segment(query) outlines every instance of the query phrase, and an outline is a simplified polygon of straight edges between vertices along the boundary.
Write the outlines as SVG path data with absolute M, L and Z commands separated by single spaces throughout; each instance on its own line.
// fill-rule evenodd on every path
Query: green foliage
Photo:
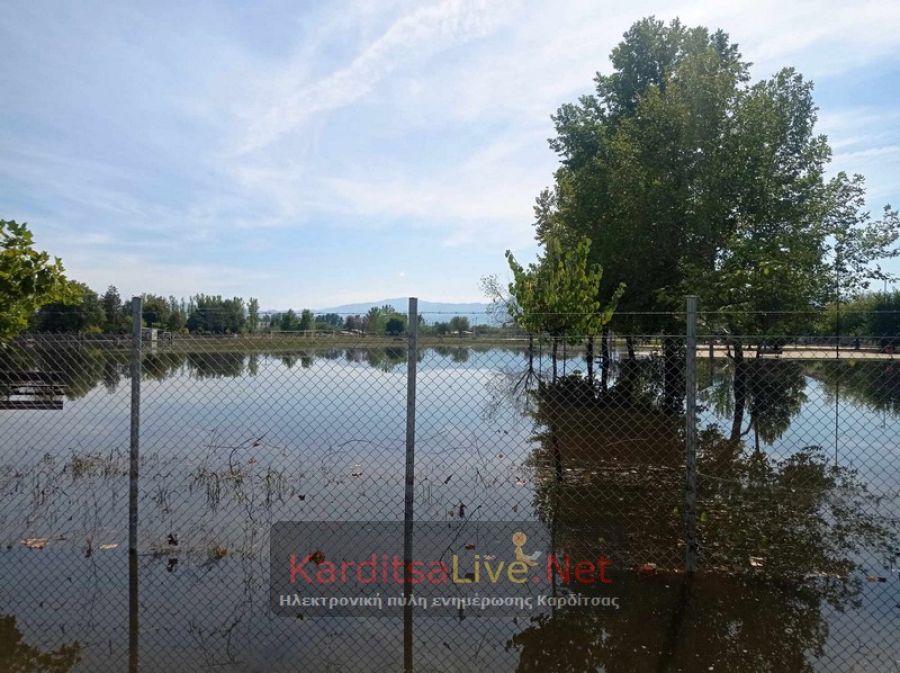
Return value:
M 889 280 L 891 276 L 882 270 L 877 261 L 898 256 L 900 252 L 895 246 L 900 228 L 897 211 L 885 205 L 881 219 L 872 223 L 870 213 L 864 210 L 865 204 L 864 179 L 858 175 L 849 177 L 841 171 L 828 185 L 828 196 L 830 203 L 825 222 L 826 233 L 829 237 L 829 248 L 834 276 L 834 297 L 835 301 L 867 291 L 873 281 Z
M 77 641 L 62 644 L 54 650 L 42 650 L 26 642 L 21 631 L 16 622 L 16 617 L 12 615 L 0 615 L 0 670 L 12 673 L 69 673 L 81 659 L 82 645 Z
M 385 324 L 385 334 L 395 336 L 404 334 L 406 331 L 407 319 L 405 315 L 395 313 L 389 316 Z
M 278 323 L 279 329 L 282 331 L 298 331 L 300 328 L 300 321 L 293 309 L 289 309 L 288 311 L 280 315 Z
M 124 312 L 123 304 L 118 291 L 116 287 L 111 285 L 107 289 L 100 300 L 103 308 L 106 332 L 118 332 L 127 330 L 128 326 L 127 318 Z
M 893 344 L 896 348 L 900 343 L 900 291 L 894 291 L 890 293 L 884 293 L 877 295 L 873 305 L 873 311 L 867 315 L 868 329 L 870 335 L 879 337 L 884 345 Z
M 828 336 L 875 337 L 882 346 L 893 343 L 895 347 L 900 346 L 900 291 L 867 293 L 857 295 L 848 301 L 829 304 L 819 330 L 821 335 Z
M 470 323 L 468 318 L 463 316 L 455 316 L 450 319 L 448 326 L 450 332 L 458 333 L 471 331 Z
M 365 331 L 372 334 L 383 334 L 386 322 L 382 309 L 377 307 L 372 307 L 367 313 L 365 317 Z
M 188 309 L 187 328 L 193 332 L 224 333 L 241 333 L 246 322 L 245 308 L 243 299 L 239 297 L 224 299 L 220 296 L 198 294 L 190 299 Z
M 169 313 L 169 315 L 163 327 L 167 331 L 175 333 L 182 331 L 186 327 L 186 322 L 183 315 L 176 312 Z
M 299 330 L 304 331 L 310 331 L 314 329 L 314 324 L 315 322 L 314 315 L 310 309 L 304 309 L 301 313 L 299 324 Z
M 26 328 L 33 313 L 43 305 L 52 302 L 64 303 L 76 300 L 73 288 L 67 283 L 61 261 L 57 257 L 51 261 L 48 253 L 33 249 L 33 237 L 26 224 L 13 221 L 0 220 L 0 342 L 11 339 Z
M 366 326 L 366 317 L 358 315 L 350 315 L 352 316 L 347 316 L 344 322 L 344 329 L 350 331 L 364 331 Z
M 70 332 L 102 332 L 106 322 L 104 307 L 98 295 L 83 283 L 69 281 L 66 294 L 70 299 L 66 302 L 56 302 L 44 304 L 33 317 L 32 325 L 37 332 L 51 332 L 55 333 Z
M 168 323 L 171 312 L 170 302 L 164 297 L 151 294 L 144 294 L 142 298 L 142 318 L 144 323 L 149 327 L 163 327 Z
M 624 291 L 624 285 L 619 284 L 605 308 L 601 308 L 598 291 L 603 277 L 603 268 L 590 262 L 590 240 L 582 239 L 566 247 L 555 237 L 546 238 L 544 255 L 524 269 L 508 250 L 506 255 L 514 280 L 509 286 L 509 294 L 513 300 L 507 304 L 510 315 L 517 324 L 530 333 L 545 334 L 555 337 L 573 337 L 596 334 L 609 322 Z
M 280 314 L 273 314 L 270 318 L 270 325 L 275 329 L 292 332 L 299 331 L 311 331 L 316 329 L 316 319 L 312 311 L 308 309 L 302 310 L 300 316 L 292 309 Z
M 893 247 L 900 229 L 895 211 L 887 210 L 882 220 L 873 223 L 862 209 L 863 180 L 840 174 L 828 183 L 823 175 L 831 154 L 825 137 L 815 132 L 816 113 L 811 84 L 790 68 L 767 80 L 750 85 L 748 66 L 726 34 L 648 18 L 635 23 L 612 53 L 613 73 L 596 77 L 596 93 L 561 107 L 554 117 L 557 134 L 550 144 L 562 159 L 552 188 L 539 195 L 535 208 L 537 237 L 543 244 L 554 238 L 569 246 L 586 237 L 591 241 L 591 259 L 605 269 L 599 296 L 607 298 L 622 281 L 629 285 L 621 310 L 664 313 L 682 308 L 683 294 L 699 294 L 704 309 L 726 311 L 716 328 L 744 334 L 765 334 L 792 329 L 786 313 L 820 307 L 833 293 L 836 278 L 845 292 L 884 274 L 873 262 L 896 253 Z M 656 330 L 671 327 L 672 317 L 649 316 L 618 321 L 627 329 Z
M 260 323 L 259 310 L 259 301 L 255 298 L 250 298 L 248 306 L 247 328 L 250 333 L 254 333 L 258 331 Z

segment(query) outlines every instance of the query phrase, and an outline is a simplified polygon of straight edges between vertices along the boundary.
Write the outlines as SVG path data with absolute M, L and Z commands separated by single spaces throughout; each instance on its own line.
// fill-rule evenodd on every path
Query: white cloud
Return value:
M 828 10 L 819 3 L 694 3 L 688 6 L 632 5 L 624 9 L 592 2 L 490 6 L 459 2 L 440 2 L 403 15 L 361 48 L 350 64 L 319 79 L 296 81 L 292 88 L 275 90 L 263 99 L 271 109 L 253 124 L 239 149 L 250 153 L 230 173 L 243 189 L 263 194 L 286 222 L 306 211 L 350 213 L 361 219 L 390 217 L 413 228 L 432 227 L 441 230 L 444 244 L 459 245 L 481 232 L 512 236 L 514 246 L 530 237 L 531 205 L 540 188 L 551 181 L 555 160 L 544 143 L 553 130 L 548 117 L 560 104 L 591 90 L 593 73 L 608 69 L 607 55 L 634 18 L 654 11 L 664 19 L 680 15 L 686 23 L 723 27 L 741 42 L 745 57 L 755 61 L 760 77 L 793 59 L 810 62 L 813 75 L 832 75 L 839 64 L 832 55 L 851 53 L 847 68 L 897 49 L 898 35 L 883 29 L 884 18 L 897 12 L 869 2 L 851 7 L 833 2 Z M 357 170 L 340 159 L 331 166 L 314 156 L 315 121 L 340 108 L 360 107 L 359 125 L 367 128 L 365 99 L 374 97 L 395 114 L 392 128 L 368 127 L 367 132 L 387 137 L 409 125 L 422 131 L 432 128 L 438 142 L 452 144 L 454 130 L 498 126 L 505 128 L 501 137 L 432 171 L 420 171 L 414 157 L 356 157 Z M 844 139 L 845 128 L 831 128 L 838 147 L 872 141 Z M 484 39 L 462 53 L 454 48 L 475 38 Z M 854 152 L 878 154 L 873 147 L 854 148 Z M 273 79 L 285 83 L 287 75 Z
M 352 227 L 369 246 L 383 233 L 401 230 L 434 242 L 421 254 L 466 259 L 496 248 L 497 267 L 471 270 L 463 283 L 474 286 L 477 276 L 503 268 L 502 249 L 532 249 L 533 198 L 551 181 L 556 159 L 545 143 L 553 131 L 550 116 L 558 106 L 592 90 L 595 71 L 609 71 L 608 53 L 633 21 L 647 14 L 727 30 L 761 77 L 786 64 L 838 90 L 858 74 L 895 66 L 900 49 L 900 3 L 752 0 L 625 4 L 584 0 L 561 3 L 442 0 L 427 3 L 363 0 L 282 16 L 284 43 L 267 44 L 269 30 L 248 30 L 223 10 L 116 7 L 48 13 L 36 6 L 1 9 L 0 34 L 9 44 L 10 60 L 0 83 L 15 94 L 0 115 L 0 195 L 8 204 L 6 213 L 26 213 L 76 277 L 165 292 L 215 288 L 252 294 L 295 291 L 271 287 L 279 271 L 260 271 L 294 228 L 298 248 L 315 238 L 329 251 L 340 249 L 341 230 Z M 835 150 L 834 168 L 865 173 L 874 201 L 897 199 L 899 114 L 889 104 L 828 104 L 819 121 Z M 417 273 L 405 265 L 406 278 L 390 272 L 360 291 L 388 296 Z M 227 276 L 216 271 L 224 258 L 235 261 Z M 265 18 L 247 9 L 246 20 Z M 181 264 L 192 255 L 203 262 Z
M 900 40 L 894 27 L 900 20 L 900 5 L 876 0 L 866 0 L 850 3 L 833 0 L 796 0 L 789 2 L 774 0 L 737 0 L 729 3 L 705 2 L 682 5 L 672 12 L 665 12 L 666 16 L 679 15 L 685 23 L 721 28 L 739 42 L 743 55 L 757 65 L 756 75 L 762 77 L 785 65 L 795 65 L 812 78 L 840 73 L 858 67 L 896 51 Z
M 264 147 L 301 125 L 315 115 L 348 105 L 371 92 L 383 79 L 402 66 L 414 66 L 417 59 L 459 43 L 483 36 L 492 30 L 502 10 L 502 5 L 484 0 L 443 0 L 438 3 L 422 7 L 398 19 L 380 36 L 362 49 L 349 65 L 322 78 L 304 84 L 290 91 L 278 90 L 262 95 L 263 109 L 259 117 L 250 123 L 247 136 L 237 153 L 242 154 Z
M 533 202 L 540 190 L 549 182 L 553 164 L 549 153 L 534 152 L 535 146 L 543 142 L 543 135 L 529 132 L 514 137 L 502 136 L 474 153 L 459 164 L 451 165 L 428 174 L 415 176 L 402 173 L 374 176 L 367 178 L 332 178 L 323 183 L 328 192 L 334 194 L 336 201 L 356 215 L 398 218 L 410 221 L 415 228 L 433 228 L 439 230 L 444 245 L 457 246 L 479 237 L 482 244 L 488 241 L 498 245 L 518 245 L 534 236 L 531 230 Z
M 225 268 L 217 264 L 193 264 L 175 263 L 149 259 L 143 254 L 133 254 L 119 250 L 101 250 L 94 247 L 85 247 L 68 255 L 63 261 L 68 269 L 78 268 L 77 279 L 96 289 L 103 290 L 110 284 L 116 284 L 124 297 L 145 291 L 166 296 L 182 297 L 200 291 L 213 294 L 248 296 L 247 287 L 269 285 L 274 278 L 271 272 L 245 269 L 237 266 Z

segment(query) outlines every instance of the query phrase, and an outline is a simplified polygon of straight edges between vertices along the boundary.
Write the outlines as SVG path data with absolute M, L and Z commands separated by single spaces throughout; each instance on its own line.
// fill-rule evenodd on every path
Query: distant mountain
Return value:
M 437 322 L 447 321 L 454 316 L 458 315 L 467 317 L 471 324 L 483 324 L 491 322 L 491 317 L 487 314 L 488 304 L 480 302 L 466 303 L 433 302 L 420 299 L 418 303 L 418 311 L 429 324 Z M 386 299 L 378 301 L 357 303 L 315 309 L 315 313 L 364 314 L 372 307 L 380 307 L 386 305 L 392 306 L 397 312 L 406 313 L 408 309 L 408 298 L 400 298 Z

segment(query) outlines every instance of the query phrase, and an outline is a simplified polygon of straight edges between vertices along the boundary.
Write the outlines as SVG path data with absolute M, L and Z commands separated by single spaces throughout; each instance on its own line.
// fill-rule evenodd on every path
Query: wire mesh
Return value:
M 146 334 L 142 346 L 139 565 L 140 670 L 148 671 L 398 671 L 408 652 L 417 671 L 709 671 L 896 671 L 900 659 L 898 577 L 900 363 L 884 338 L 770 337 L 703 334 L 691 355 L 682 334 L 533 335 L 465 330 L 440 334 L 421 329 L 416 350 L 415 519 L 466 525 L 494 521 L 527 522 L 547 529 L 551 543 L 543 552 L 608 558 L 611 583 L 579 591 L 617 598 L 616 610 L 564 605 L 517 616 L 485 617 L 463 609 L 450 618 L 418 610 L 410 625 L 390 616 L 283 617 L 270 610 L 270 532 L 276 521 L 399 521 L 403 520 L 408 335 L 379 336 L 345 332 L 247 335 Z M 0 671 L 99 671 L 128 669 L 128 461 L 131 339 L 122 335 L 28 335 L 2 348 L 0 366 Z M 696 379 L 698 573 L 686 575 L 686 383 L 690 366 Z M 564 597 L 573 589 L 553 586 Z

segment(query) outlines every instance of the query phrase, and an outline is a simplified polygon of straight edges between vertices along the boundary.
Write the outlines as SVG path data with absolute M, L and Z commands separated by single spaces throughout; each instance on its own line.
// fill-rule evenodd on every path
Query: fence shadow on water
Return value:
M 487 521 L 525 521 L 547 530 L 549 545 L 540 552 L 609 558 L 609 583 L 579 587 L 581 594 L 617 598 L 615 609 L 562 603 L 526 614 L 485 617 L 463 609 L 449 618 L 418 610 L 409 622 L 389 616 L 276 616 L 269 605 L 269 529 L 278 521 L 402 521 L 404 516 L 408 339 L 332 334 L 300 337 L 208 338 L 186 335 L 142 346 L 138 554 L 140 670 L 147 671 L 398 671 L 410 662 L 417 671 L 896 671 L 900 657 L 898 498 L 900 490 L 900 361 L 874 341 L 835 348 L 835 340 L 808 338 L 734 346 L 734 336 L 700 334 L 693 354 L 684 336 L 612 335 L 588 348 L 588 337 L 567 337 L 554 348 L 545 336 L 421 337 L 415 345 L 415 520 L 471 525 Z M 131 340 L 43 335 L 20 339 L 0 353 L 0 671 L 120 671 L 128 669 L 128 525 Z M 697 573 L 685 573 L 687 536 L 696 535 Z M 695 407 L 695 440 L 685 413 Z M 553 586 L 561 598 L 575 589 Z M 687 479 L 692 456 L 696 481 Z

